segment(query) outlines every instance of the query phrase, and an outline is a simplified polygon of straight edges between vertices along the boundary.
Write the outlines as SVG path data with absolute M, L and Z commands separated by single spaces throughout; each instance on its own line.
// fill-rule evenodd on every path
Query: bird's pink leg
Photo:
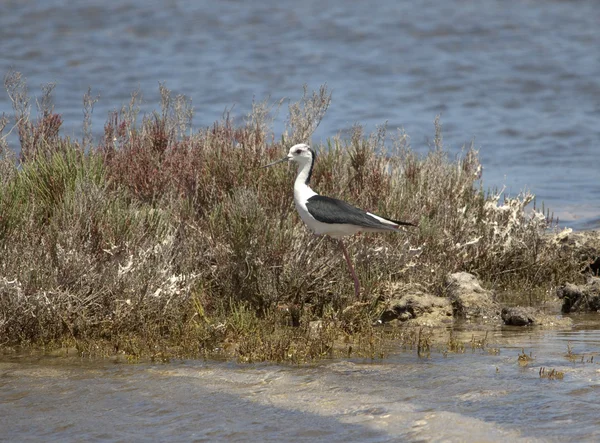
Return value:
M 351 274 L 354 280 L 355 295 L 357 299 L 358 297 L 359 299 L 360 291 L 360 284 L 351 261 L 347 250 L 342 240 L 340 238 L 338 241 L 342 249 L 349 268 Z

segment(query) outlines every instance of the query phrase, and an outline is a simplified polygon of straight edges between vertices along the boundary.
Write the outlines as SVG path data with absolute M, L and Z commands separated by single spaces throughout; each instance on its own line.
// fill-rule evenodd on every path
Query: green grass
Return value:
M 289 126 L 280 139 L 271 132 L 268 106 L 258 103 L 241 126 L 226 118 L 196 132 L 189 129 L 191 110 L 185 97 L 175 97 L 161 84 L 161 111 L 139 118 L 135 101 L 109 117 L 101 143 L 92 145 L 60 136 L 60 120 L 46 96 L 34 122 L 20 76 L 7 75 L 7 88 L 15 104 L 15 122 L 21 144 L 21 158 L 12 158 L 4 137 L 0 138 L 0 344 L 6 347 L 75 344 L 85 353 L 126 352 L 131 355 L 208 355 L 218 348 L 244 361 L 305 361 L 332 354 L 338 340 L 359 340 L 377 333 L 370 325 L 398 282 L 416 285 L 436 295 L 445 296 L 444 278 L 448 272 L 465 271 L 476 273 L 486 286 L 503 290 L 545 288 L 578 276 L 578 262 L 554 243 L 543 240 L 551 222 L 541 213 L 525 209 L 534 196 L 527 194 L 503 200 L 500 193 L 483 191 L 478 152 L 466 146 L 459 157 L 451 158 L 443 146 L 439 121 L 435 121 L 435 143 L 424 156 L 413 152 L 403 132 L 389 137 L 384 128 L 366 136 L 358 126 L 349 139 L 334 137 L 315 147 L 319 153 L 311 185 L 321 193 L 344 199 L 370 211 L 418 223 L 418 228 L 396 235 L 360 235 L 349 239 L 349 247 L 366 295 L 366 302 L 357 305 L 344 259 L 329 240 L 313 238 L 295 212 L 292 195 L 293 168 L 257 168 L 283 155 L 293 143 L 308 140 L 331 102 L 325 87 L 290 106 Z M 378 353 L 373 348 L 357 346 L 365 355 Z M 324 321 L 315 333 L 316 320 Z

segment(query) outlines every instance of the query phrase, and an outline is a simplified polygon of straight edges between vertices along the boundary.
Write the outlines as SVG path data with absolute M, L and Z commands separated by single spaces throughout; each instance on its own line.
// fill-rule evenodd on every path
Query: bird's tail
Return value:
M 391 222 L 392 222 L 399 226 L 410 226 L 417 227 L 418 225 L 414 223 L 401 221 L 389 219 L 386 220 L 388 220 Z
M 377 215 L 367 212 L 367 216 L 368 215 L 374 218 L 379 221 L 384 229 L 390 229 L 394 230 L 402 226 L 417 226 L 416 224 L 409 222 L 400 221 L 391 219 Z

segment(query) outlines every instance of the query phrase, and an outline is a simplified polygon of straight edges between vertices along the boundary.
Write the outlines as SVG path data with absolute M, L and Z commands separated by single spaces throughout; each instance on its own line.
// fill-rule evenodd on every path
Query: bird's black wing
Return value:
M 366 212 L 343 201 L 333 198 L 319 195 L 315 195 L 307 200 L 306 206 L 309 213 L 319 222 L 331 224 L 352 224 L 367 228 L 390 230 L 397 230 L 394 226 L 385 224 L 370 215 Z M 388 220 L 398 225 L 413 225 L 406 222 L 399 222 L 392 220 Z

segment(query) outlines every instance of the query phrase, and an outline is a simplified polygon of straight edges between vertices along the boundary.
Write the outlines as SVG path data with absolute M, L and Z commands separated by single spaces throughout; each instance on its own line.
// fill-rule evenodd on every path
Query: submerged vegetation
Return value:
M 455 160 L 444 150 L 440 123 L 436 119 L 434 143 L 423 157 L 411 149 L 408 136 L 402 132 L 388 136 L 384 127 L 368 136 L 357 125 L 348 139 L 333 137 L 323 145 L 312 145 L 319 153 L 311 184 L 321 193 L 342 198 L 370 211 L 418 223 L 418 228 L 401 235 L 357 235 L 347 244 L 367 297 L 356 301 L 344 259 L 326 238 L 314 238 L 298 218 L 292 202 L 293 170 L 284 168 L 264 170 L 258 167 L 280 157 L 293 143 L 308 141 L 327 109 L 331 98 L 325 86 L 291 105 L 286 131 L 280 138 L 273 135 L 268 103 L 255 103 L 251 114 L 239 125 L 227 116 L 207 128 L 191 131 L 192 108 L 185 97 L 173 95 L 162 84 L 160 111 L 139 116 L 139 97 L 135 93 L 128 105 L 108 116 L 100 143 L 92 143 L 90 117 L 95 99 L 86 93 L 82 140 L 74 140 L 60 135 L 61 117 L 52 107 L 52 85 L 44 87 L 34 116 L 24 80 L 15 72 L 8 74 L 4 82 L 14 107 L 14 117 L 2 116 L 0 126 L 0 346 L 75 346 L 82 352 L 101 354 L 120 351 L 133 355 L 210 355 L 221 351 L 243 360 L 307 361 L 333 352 L 376 356 L 380 338 L 372 323 L 395 288 L 413 286 L 444 297 L 446 274 L 463 270 L 477 275 L 489 288 L 510 289 L 548 288 L 578 274 L 580 266 L 573 257 L 542 236 L 552 222 L 544 213 L 526 209 L 534 197 L 527 193 L 511 198 L 483 190 L 477 152 L 469 146 Z M 14 128 L 21 146 L 9 148 L 7 133 Z M 421 347 L 423 338 L 406 331 L 406 342 Z

